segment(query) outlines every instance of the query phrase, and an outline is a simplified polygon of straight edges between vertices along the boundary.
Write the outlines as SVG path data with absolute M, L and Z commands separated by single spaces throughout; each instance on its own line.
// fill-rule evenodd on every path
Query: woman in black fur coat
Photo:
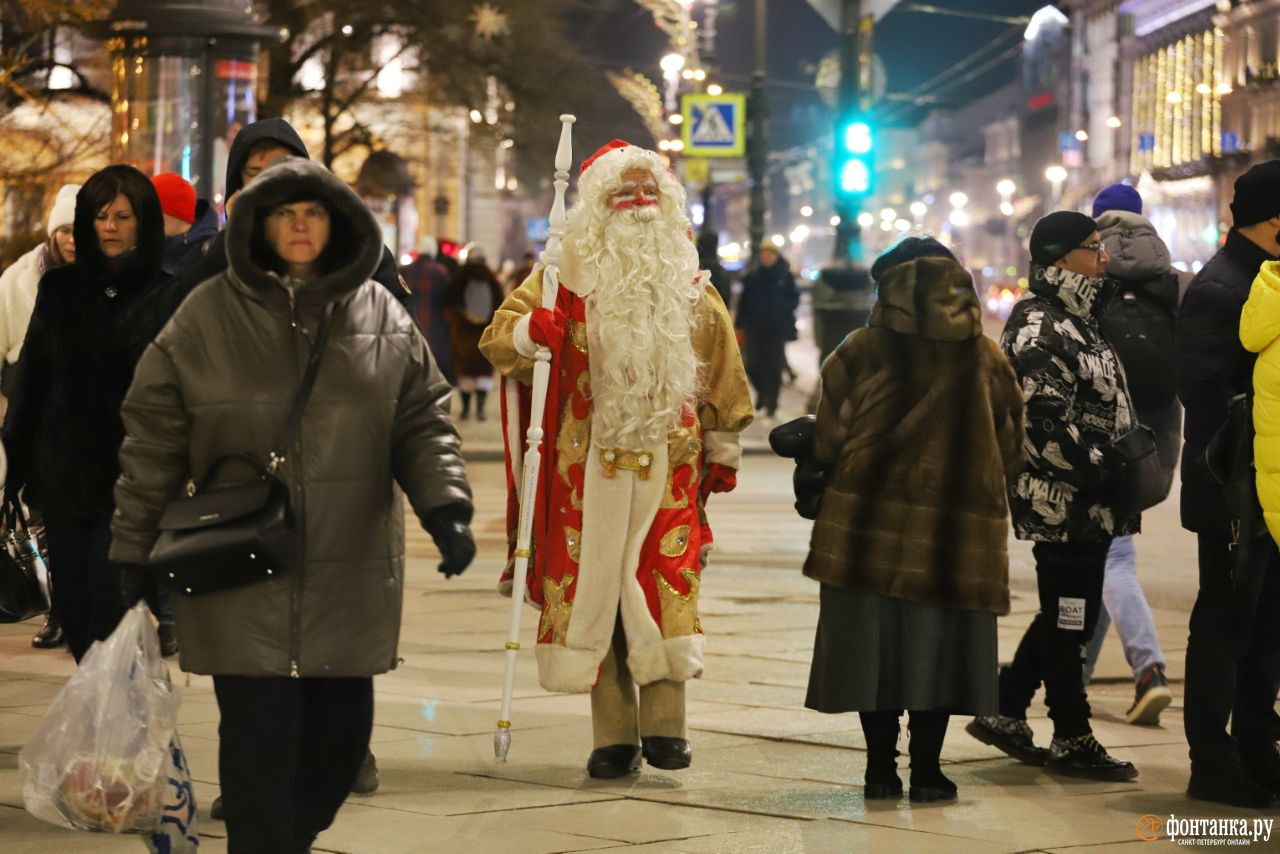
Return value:
M 112 165 L 93 175 L 78 192 L 73 230 L 78 250 L 75 264 L 50 270 L 42 277 L 18 372 L 17 387 L 4 420 L 3 437 L 10 463 L 5 483 L 6 500 L 13 500 L 21 489 L 25 500 L 43 511 L 51 566 L 56 567 L 59 603 L 69 648 L 78 662 L 93 641 L 108 638 L 125 612 L 118 567 L 107 561 L 114 484 L 119 472 L 118 453 L 124 432 L 119 411 L 139 357 L 173 312 L 181 296 L 173 292 L 160 269 L 164 238 L 162 209 L 150 179 L 130 165 Z

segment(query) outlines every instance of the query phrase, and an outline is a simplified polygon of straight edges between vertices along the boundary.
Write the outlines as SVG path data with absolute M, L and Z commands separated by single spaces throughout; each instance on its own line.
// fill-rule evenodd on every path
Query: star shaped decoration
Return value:
M 508 34 L 510 29 L 507 15 L 486 1 L 475 8 L 470 18 L 473 23 L 476 36 L 487 40 L 492 40 L 502 36 Z

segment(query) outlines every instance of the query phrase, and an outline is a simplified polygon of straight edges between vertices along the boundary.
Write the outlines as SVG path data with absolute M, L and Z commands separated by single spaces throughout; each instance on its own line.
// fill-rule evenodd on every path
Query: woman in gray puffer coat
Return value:
M 383 250 L 377 223 L 356 194 L 320 165 L 289 158 L 273 165 L 242 192 L 227 228 L 228 271 L 197 286 L 143 355 L 122 409 L 125 429 L 110 558 L 124 564 L 146 565 L 164 504 L 180 495 L 188 479 L 200 482 L 214 460 L 239 451 L 263 460 L 279 439 L 323 317 L 330 317 L 328 337 L 297 437 L 276 474 L 289 486 L 301 558 L 291 572 L 231 589 L 175 599 L 183 670 L 212 676 L 221 714 L 219 767 L 231 852 L 303 852 L 330 823 L 350 790 L 367 752 L 373 715 L 372 677 L 396 665 L 405 568 L 402 490 L 442 553 L 441 571 L 450 576 L 464 570 L 476 551 L 468 526 L 473 508 L 456 432 L 443 408 L 449 391 L 412 319 L 385 288 L 369 281 Z M 249 480 L 255 473 L 246 466 L 224 466 L 218 481 Z

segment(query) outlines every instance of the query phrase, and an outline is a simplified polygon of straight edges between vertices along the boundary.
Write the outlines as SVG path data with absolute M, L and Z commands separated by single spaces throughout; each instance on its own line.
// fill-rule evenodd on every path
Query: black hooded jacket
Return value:
M 165 238 L 162 264 L 162 268 L 167 276 L 173 277 L 180 268 L 182 263 L 193 247 L 199 246 L 218 233 L 220 226 L 217 212 L 207 200 L 200 199 L 197 203 L 195 221 L 187 232 Z
M 298 157 L 310 159 L 305 145 L 293 127 L 283 118 L 269 118 L 252 123 L 243 128 L 234 140 L 228 155 L 225 196 L 229 199 L 243 188 L 242 173 L 250 151 L 256 144 L 266 141 L 274 142 Z M 226 271 L 228 265 L 224 231 L 220 231 L 190 251 L 182 261 L 174 275 L 180 282 L 180 291 L 188 294 L 195 286 Z M 395 258 L 389 249 L 384 247 L 380 263 L 372 278 L 387 288 L 413 316 L 412 294 L 401 278 Z
M 75 264 L 48 270 L 42 278 L 19 366 L 17 386 L 4 420 L 3 437 L 9 460 L 7 488 L 27 487 L 26 499 L 44 510 L 83 518 L 112 510 L 112 488 L 119 471 L 117 455 L 124 434 L 119 410 L 139 358 L 176 308 L 178 297 L 160 269 L 164 243 L 162 210 L 148 178 L 133 167 L 118 165 L 109 170 L 128 170 L 125 179 L 139 188 L 138 243 L 133 251 L 112 263 L 103 254 L 93 225 L 97 210 L 89 210 L 81 190 L 73 227 L 78 252 Z

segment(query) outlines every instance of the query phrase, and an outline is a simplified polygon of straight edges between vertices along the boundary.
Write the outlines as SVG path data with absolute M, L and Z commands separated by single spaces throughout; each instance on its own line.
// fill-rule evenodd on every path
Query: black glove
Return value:
M 469 527 L 472 511 L 471 505 L 461 503 L 442 506 L 428 513 L 422 522 L 441 553 L 442 561 L 438 567 L 439 571 L 447 577 L 458 575 L 465 571 L 475 557 L 476 545 Z
M 143 599 L 150 588 L 149 570 L 144 566 L 133 564 L 116 564 L 120 574 L 120 587 L 121 597 L 126 608 L 130 608 Z

